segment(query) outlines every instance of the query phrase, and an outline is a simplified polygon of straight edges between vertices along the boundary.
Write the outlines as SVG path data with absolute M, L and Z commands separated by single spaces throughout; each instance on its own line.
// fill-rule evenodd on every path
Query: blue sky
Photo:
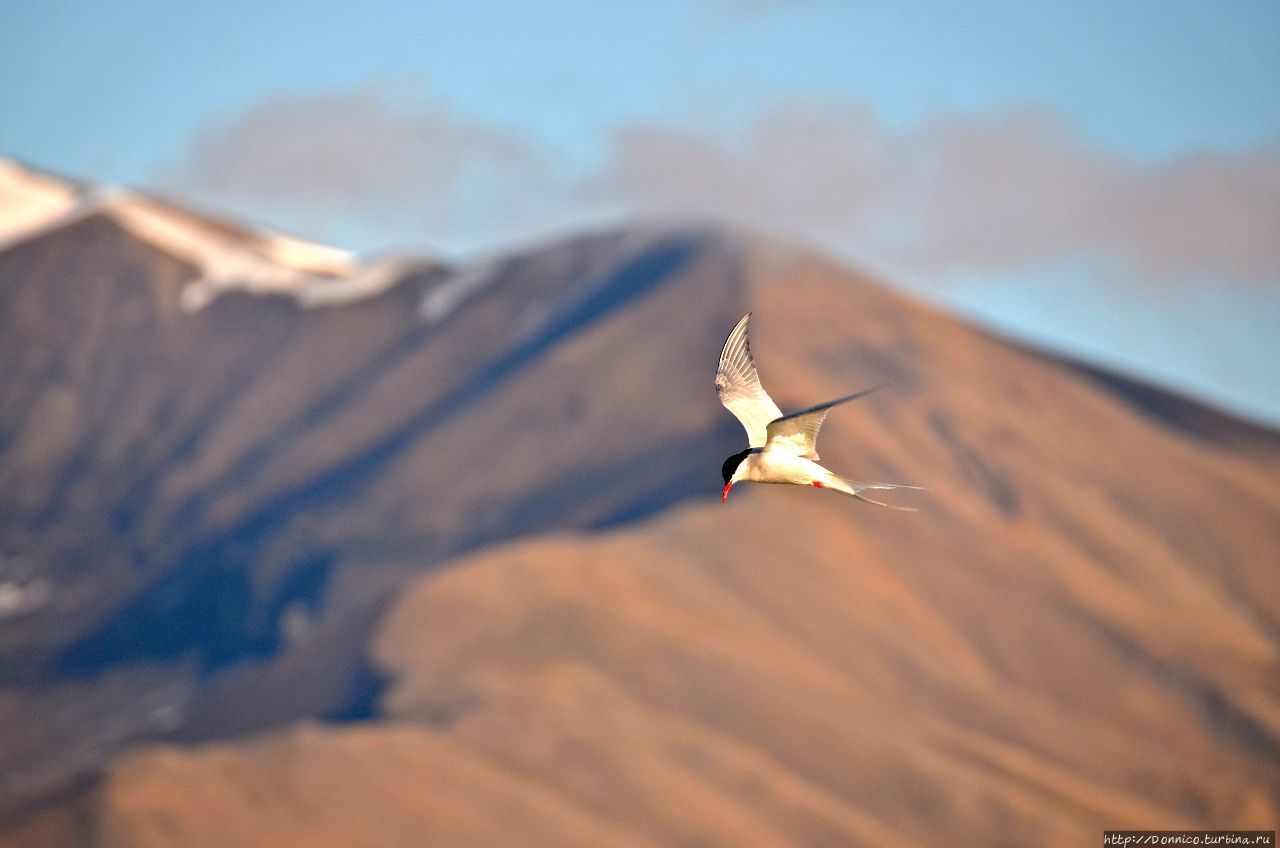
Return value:
M 70 175 L 159 189 L 362 251 L 399 246 L 465 256 L 628 215 L 696 214 L 781 233 L 882 271 L 912 290 L 1008 329 L 1202 394 L 1280 423 L 1280 259 L 1273 242 L 1280 242 L 1280 2 L 993 2 L 983 4 L 749 0 L 372 3 L 43 3 L 8 9 L 0 38 L 0 152 Z

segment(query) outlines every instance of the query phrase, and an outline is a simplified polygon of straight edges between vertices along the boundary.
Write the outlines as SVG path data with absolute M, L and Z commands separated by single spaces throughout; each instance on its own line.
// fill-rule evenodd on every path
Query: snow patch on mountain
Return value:
M 492 262 L 479 262 L 453 275 L 439 284 L 425 295 L 419 305 L 419 316 L 428 325 L 439 323 L 462 303 L 480 290 L 497 277 L 497 265 Z
M 73 211 L 78 203 L 78 191 L 73 184 L 40 173 L 7 159 L 0 158 L 0 249 L 38 234 Z
M 40 173 L 11 160 L 0 158 L 0 250 L 94 215 L 105 215 L 138 239 L 194 268 L 197 275 L 184 286 L 179 302 L 189 313 L 201 310 L 223 293 L 240 291 L 261 295 L 291 296 L 303 307 L 331 306 L 371 297 L 387 289 L 422 261 L 394 258 L 365 262 L 348 251 L 265 230 L 241 227 L 203 216 L 154 197 L 122 189 L 82 187 Z

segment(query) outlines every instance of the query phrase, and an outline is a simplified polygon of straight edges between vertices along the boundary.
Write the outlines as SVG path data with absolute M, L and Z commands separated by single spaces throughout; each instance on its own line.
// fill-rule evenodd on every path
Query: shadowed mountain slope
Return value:
M 0 620 L 0 735 L 0 806 L 21 803 L 96 767 L 123 744 L 157 734 L 200 739 L 301 717 L 362 714 L 377 690 L 363 659 L 362 635 L 390 590 L 405 576 L 480 544 L 547 529 L 604 527 L 646 514 L 706 490 L 699 469 L 717 465 L 731 426 L 711 409 L 682 403 L 702 380 L 686 363 L 714 356 L 717 333 L 743 300 L 734 244 L 709 232 L 629 232 L 579 239 L 549 249 L 457 269 L 423 263 L 381 290 L 341 304 L 309 307 L 291 294 L 228 289 L 194 311 L 183 303 L 196 269 L 136 237 L 107 213 L 81 216 L 0 253 L 0 354 L 10 366 L 0 392 L 0 576 L 11 596 Z M 644 341 L 649 326 L 685 327 L 686 347 Z M 646 428 L 620 399 L 653 395 Z

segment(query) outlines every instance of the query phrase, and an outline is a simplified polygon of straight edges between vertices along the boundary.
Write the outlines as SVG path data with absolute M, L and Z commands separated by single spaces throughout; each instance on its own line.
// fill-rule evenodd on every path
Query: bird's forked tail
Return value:
M 841 477 L 833 473 L 829 473 L 829 477 L 824 482 L 824 488 L 828 488 L 864 502 L 900 511 L 913 512 L 919 511 L 914 507 L 900 506 L 886 503 L 870 498 L 862 493 L 866 490 L 883 490 L 908 489 L 926 491 L 925 487 L 903 484 L 855 481 Z

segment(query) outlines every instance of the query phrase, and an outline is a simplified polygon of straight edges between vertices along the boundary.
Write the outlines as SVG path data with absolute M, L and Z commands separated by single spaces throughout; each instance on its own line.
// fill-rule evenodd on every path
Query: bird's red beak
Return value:
M 730 482 L 725 484 L 722 495 L 722 504 L 726 503 L 733 483 Z

